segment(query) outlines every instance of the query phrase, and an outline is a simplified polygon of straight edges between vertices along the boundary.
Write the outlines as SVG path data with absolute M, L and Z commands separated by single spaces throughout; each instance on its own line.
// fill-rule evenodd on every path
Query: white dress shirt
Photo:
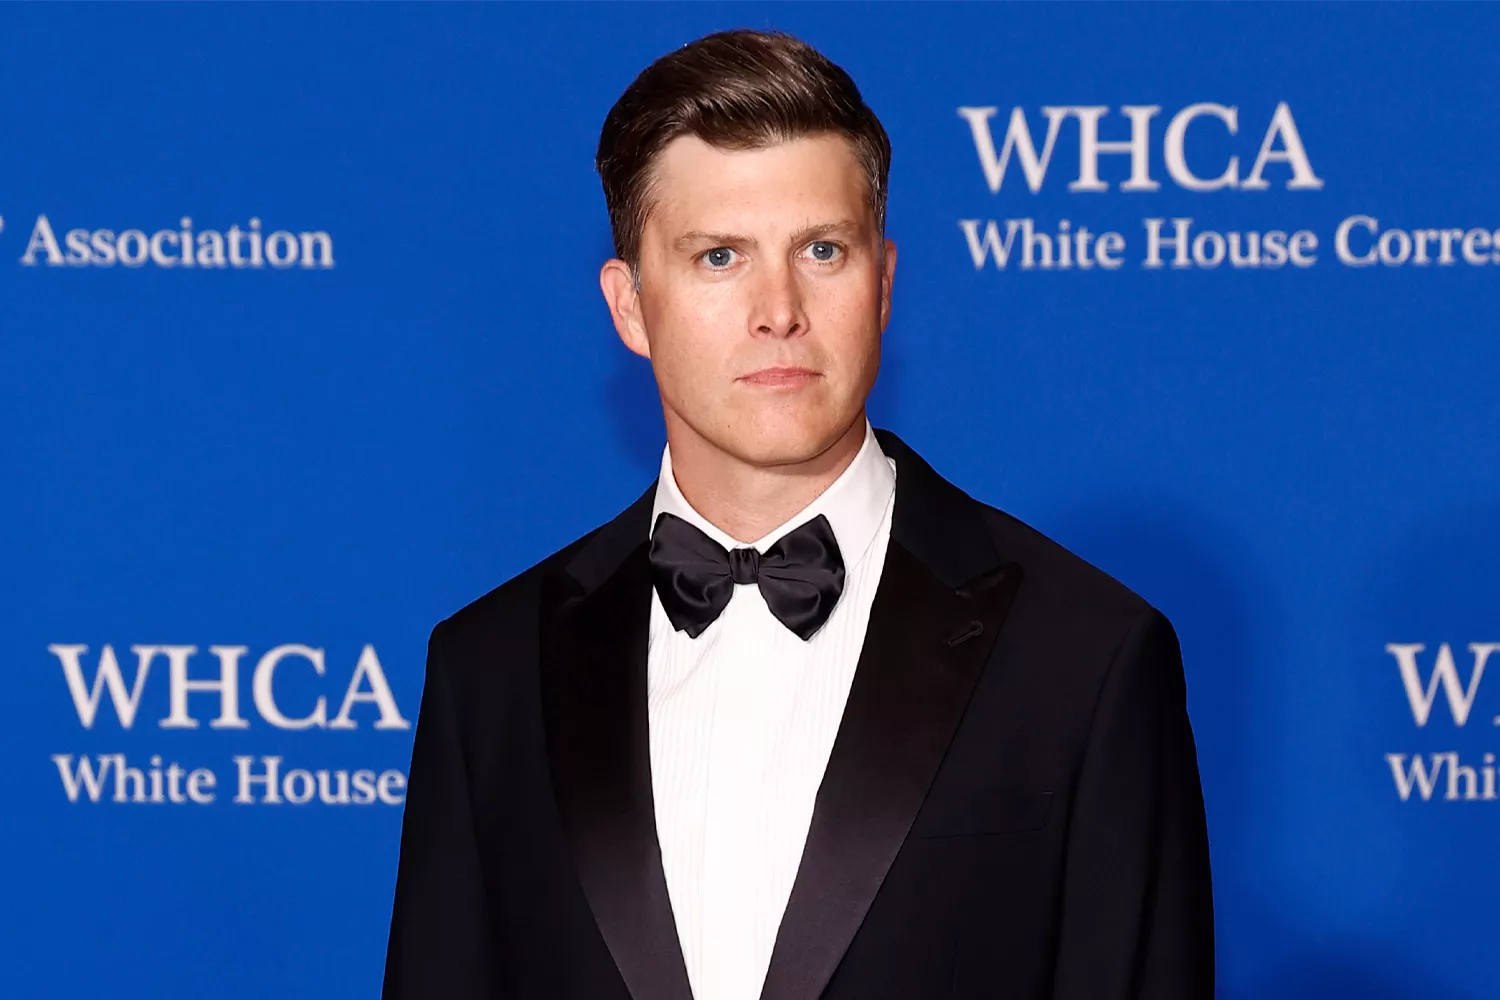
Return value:
M 856 669 L 889 540 L 895 483 L 894 464 L 883 454 L 867 422 L 864 445 L 846 471 L 808 507 L 752 544 L 762 553 L 788 531 L 821 513 L 828 518 L 846 566 L 844 590 L 823 628 L 804 642 L 772 616 L 756 585 L 737 585 L 723 614 L 695 639 L 674 629 L 654 592 L 649 622 L 648 699 L 651 768 L 656 822 L 665 876 L 694 1000 L 757 1000 L 781 920 L 798 869 L 814 805 Z M 651 521 L 664 510 L 688 521 L 729 550 L 742 545 L 692 509 L 675 484 L 668 450 L 663 457 Z

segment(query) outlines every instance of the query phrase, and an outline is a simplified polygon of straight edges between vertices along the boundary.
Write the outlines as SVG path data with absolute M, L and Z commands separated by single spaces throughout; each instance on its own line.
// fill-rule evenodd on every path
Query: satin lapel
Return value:
M 855 677 L 815 805 L 804 853 L 773 950 L 761 1000 L 813 1000 L 822 993 L 851 942 L 902 845 L 962 717 L 1019 585 L 1021 570 L 1013 564 L 1001 564 L 977 515 L 978 505 L 942 480 L 903 445 L 882 441 L 898 463 L 897 505 L 891 540 Z M 977 566 L 984 567 L 974 578 L 961 575 Z
M 622 532 L 612 523 L 581 552 L 572 569 L 586 577 L 559 576 L 550 581 L 543 597 L 541 644 L 543 706 L 547 748 L 556 799 L 584 893 L 608 948 L 634 1000 L 692 1000 L 667 889 L 656 831 L 651 783 L 646 680 L 650 587 L 644 515 L 625 520 L 642 522 L 639 530 L 622 533 L 641 540 L 615 566 Z M 588 576 L 613 569 L 597 584 Z

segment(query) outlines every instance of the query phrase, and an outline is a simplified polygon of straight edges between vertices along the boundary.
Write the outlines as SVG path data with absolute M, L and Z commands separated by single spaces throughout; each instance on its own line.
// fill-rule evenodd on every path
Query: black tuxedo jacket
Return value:
M 901 1000 L 1005 998 L 1209 1000 L 1213 991 L 1213 921 L 1205 818 L 1178 645 L 1168 621 L 1133 593 L 1019 522 L 959 491 L 892 434 L 878 438 L 898 467 L 892 534 L 857 671 L 816 802 L 808 838 L 763 987 L 762 1000 Z M 384 986 L 385 1000 L 691 1000 L 655 831 L 647 732 L 648 534 L 654 487 L 618 517 L 458 612 L 433 630 L 411 766 Z

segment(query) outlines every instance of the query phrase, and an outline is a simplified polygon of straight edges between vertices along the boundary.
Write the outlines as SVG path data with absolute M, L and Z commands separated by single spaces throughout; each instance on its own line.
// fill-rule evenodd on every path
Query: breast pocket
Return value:
M 1046 828 L 1051 809 L 1053 793 L 996 790 L 986 793 L 928 799 L 923 805 L 909 833 L 911 838 L 924 839 L 992 834 L 1022 833 Z

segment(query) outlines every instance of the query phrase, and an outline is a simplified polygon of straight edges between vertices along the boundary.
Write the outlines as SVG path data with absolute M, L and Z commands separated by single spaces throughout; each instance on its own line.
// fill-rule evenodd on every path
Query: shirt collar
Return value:
M 852 566 L 859 562 L 874 539 L 892 498 L 895 485 L 895 464 L 885 456 L 867 419 L 865 439 L 853 461 L 827 489 L 805 508 L 751 544 L 762 553 L 789 531 L 821 514 L 827 517 L 846 564 Z M 679 490 L 672 472 L 669 446 L 664 449 L 651 517 L 652 528 L 661 512 L 671 513 L 689 522 L 727 550 L 744 545 L 707 520 L 688 503 Z

